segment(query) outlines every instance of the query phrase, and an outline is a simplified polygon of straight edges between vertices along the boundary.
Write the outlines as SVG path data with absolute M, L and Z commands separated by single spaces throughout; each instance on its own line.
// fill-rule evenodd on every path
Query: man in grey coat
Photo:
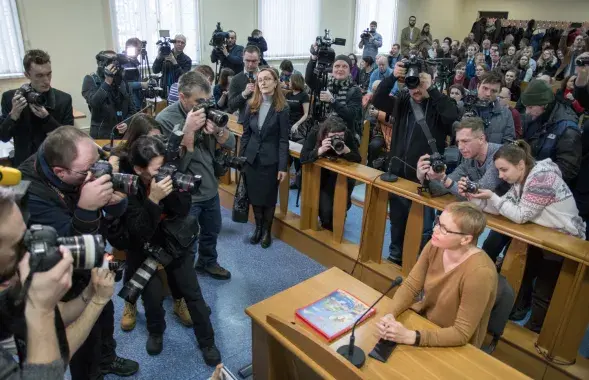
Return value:
M 403 29 L 401 35 L 401 54 L 405 57 L 409 52 L 409 51 L 417 47 L 417 43 L 419 42 L 420 34 L 420 28 L 415 27 L 416 23 L 416 17 L 412 15 L 409 19 L 409 26 Z

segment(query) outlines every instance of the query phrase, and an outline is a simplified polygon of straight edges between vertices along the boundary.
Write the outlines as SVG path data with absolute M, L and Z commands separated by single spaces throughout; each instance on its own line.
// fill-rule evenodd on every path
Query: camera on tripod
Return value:
M 324 72 L 331 68 L 334 62 L 335 58 L 335 51 L 331 48 L 332 44 L 334 45 L 345 46 L 347 40 L 340 38 L 336 38 L 332 40 L 329 29 L 325 29 L 325 35 L 322 37 L 318 35 L 316 39 L 317 49 L 316 51 L 311 50 L 311 54 L 318 56 L 316 66 L 314 70 L 316 74 Z
M 119 191 L 129 195 L 134 195 L 137 193 L 138 185 L 138 176 L 130 174 L 118 173 L 113 173 L 113 167 L 108 161 L 100 160 L 93 164 L 90 170 L 93 174 L 95 178 L 99 178 L 104 175 L 110 175 L 112 184 L 115 191 Z
M 46 104 L 46 100 L 45 96 L 40 93 L 36 91 L 32 88 L 31 84 L 27 83 L 21 86 L 15 93 L 22 95 L 30 105 L 43 106 Z
M 221 23 L 217 21 L 216 28 L 213 32 L 209 45 L 214 47 L 216 49 L 222 49 L 226 44 L 229 37 L 229 33 L 228 32 L 224 32 L 222 28 L 221 27 Z

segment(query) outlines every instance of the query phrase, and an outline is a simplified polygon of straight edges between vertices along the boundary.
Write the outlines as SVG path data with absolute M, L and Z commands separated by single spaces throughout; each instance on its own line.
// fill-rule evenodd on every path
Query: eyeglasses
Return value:
M 264 78 L 258 78 L 258 82 L 263 82 L 263 83 L 275 81 L 273 80 L 275 79 L 268 77 Z
M 461 232 L 451 231 L 447 229 L 447 228 L 440 224 L 439 216 L 436 216 L 434 226 L 439 228 L 441 233 L 444 235 L 451 234 L 466 235 L 464 236 L 469 235 Z
M 77 171 L 67 168 L 66 170 L 69 172 L 77 174 L 84 176 L 87 176 L 90 171 L 91 170 L 84 171 L 86 172 L 81 172 Z

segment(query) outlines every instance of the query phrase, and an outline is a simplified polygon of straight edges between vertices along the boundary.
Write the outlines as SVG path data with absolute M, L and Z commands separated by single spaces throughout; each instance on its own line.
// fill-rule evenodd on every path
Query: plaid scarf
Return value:
M 335 99 L 335 101 L 343 105 L 346 105 L 347 94 L 352 85 L 352 79 L 350 75 L 346 79 L 340 80 L 335 80 L 331 75 L 328 79 L 327 88 L 332 95 Z M 330 111 L 331 109 L 330 104 L 328 104 L 327 110 Z

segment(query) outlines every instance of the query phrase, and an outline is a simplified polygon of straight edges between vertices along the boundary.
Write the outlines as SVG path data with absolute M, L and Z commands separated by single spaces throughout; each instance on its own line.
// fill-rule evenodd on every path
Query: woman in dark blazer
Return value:
M 283 93 L 280 89 L 278 73 L 271 69 L 263 69 L 257 75 L 254 95 L 246 110 L 243 125 L 243 135 L 241 141 L 240 154 L 247 158 L 244 170 L 247 194 L 254 211 L 256 228 L 250 239 L 250 244 L 257 244 L 261 241 L 262 248 L 268 248 L 271 244 L 271 229 L 277 197 L 279 183 L 286 178 L 286 174 L 289 155 L 289 108 Z

